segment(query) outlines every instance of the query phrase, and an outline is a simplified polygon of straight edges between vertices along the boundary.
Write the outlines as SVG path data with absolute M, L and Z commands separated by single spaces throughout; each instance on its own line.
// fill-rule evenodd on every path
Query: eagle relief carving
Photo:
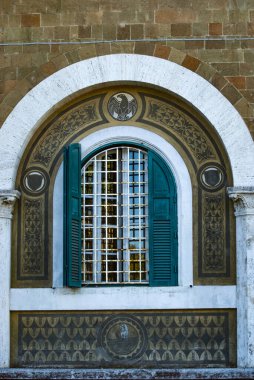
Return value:
M 127 93 L 117 93 L 111 97 L 108 103 L 108 111 L 113 118 L 120 121 L 124 121 L 128 120 L 134 116 L 137 110 L 137 102 L 136 100 L 131 94 Z

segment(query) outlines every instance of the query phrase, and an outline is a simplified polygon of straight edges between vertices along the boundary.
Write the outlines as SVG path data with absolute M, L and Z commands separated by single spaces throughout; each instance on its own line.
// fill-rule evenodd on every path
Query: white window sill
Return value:
M 47 289 L 15 289 L 13 287 L 10 291 L 10 310 L 104 310 L 123 310 L 132 309 L 136 310 L 157 309 L 193 309 L 216 308 L 236 308 L 236 286 L 211 286 L 173 287 L 120 286 L 116 287 L 86 287 L 75 289 L 65 288 Z

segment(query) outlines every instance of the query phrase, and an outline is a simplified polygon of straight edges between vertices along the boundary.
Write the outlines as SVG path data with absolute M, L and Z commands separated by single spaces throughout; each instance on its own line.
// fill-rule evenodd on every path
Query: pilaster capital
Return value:
M 254 187 L 229 187 L 227 190 L 229 197 L 233 200 L 234 204 L 235 214 L 236 216 L 241 215 L 254 215 Z
M 16 200 L 20 198 L 20 192 L 16 190 L 0 190 L 0 218 L 11 219 L 13 215 L 13 211 Z

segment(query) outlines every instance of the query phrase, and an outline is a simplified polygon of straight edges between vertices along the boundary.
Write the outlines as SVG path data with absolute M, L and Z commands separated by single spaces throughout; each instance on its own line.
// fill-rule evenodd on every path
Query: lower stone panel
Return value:
M 163 311 L 87 312 L 83 311 L 47 312 L 13 312 L 11 316 L 12 335 L 11 340 L 12 345 L 11 360 L 13 367 L 60 367 L 105 368 L 134 367 L 138 368 L 193 367 L 231 367 L 236 365 L 236 343 L 235 310 L 187 310 Z

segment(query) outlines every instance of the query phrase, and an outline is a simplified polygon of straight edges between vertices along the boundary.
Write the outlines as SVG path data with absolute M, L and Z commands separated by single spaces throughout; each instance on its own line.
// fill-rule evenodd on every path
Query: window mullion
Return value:
M 144 163 L 144 168 L 145 174 L 144 176 L 145 180 L 145 184 L 144 188 L 145 192 L 145 204 L 144 208 L 145 216 L 145 226 L 144 224 L 145 232 L 145 253 L 146 251 L 145 258 L 145 263 L 146 277 L 146 281 L 149 281 L 149 217 L 148 208 L 149 200 L 148 185 L 149 187 L 148 178 L 149 178 L 148 173 L 148 158 Z
M 108 153 L 106 150 L 105 155 L 105 244 L 105 280 L 107 284 L 108 282 Z
M 94 162 L 95 169 L 95 173 L 94 175 L 96 179 L 96 183 L 94 185 L 94 201 L 95 205 L 94 224 L 95 247 L 94 252 L 94 261 L 93 265 L 94 269 L 94 283 L 101 283 L 101 247 L 102 225 L 101 221 L 102 207 L 102 169 L 101 160 L 97 160 L 97 157 L 95 157 L 95 164 Z
M 128 149 L 123 147 L 122 152 L 122 159 L 123 177 L 122 186 L 123 202 L 122 209 L 123 229 L 122 227 L 123 235 L 123 281 L 125 282 L 129 282 L 129 268 L 128 245 L 128 229 L 129 224 L 128 205 Z
M 139 282 L 141 282 L 141 259 L 142 255 L 141 234 L 141 209 L 142 211 L 141 204 L 141 195 L 140 197 L 141 189 L 141 181 L 140 162 L 140 150 L 138 153 L 138 200 L 139 198 L 138 207 L 138 220 L 139 222 L 138 227 L 139 225 L 138 232 L 138 236 L 139 258 Z
M 116 202 L 117 206 L 117 281 L 119 282 L 123 282 L 123 249 L 123 230 L 122 232 L 123 226 L 123 197 L 122 192 L 123 194 L 122 187 L 123 176 L 122 169 L 122 151 L 121 149 L 117 149 L 117 169 L 116 167 L 117 173 L 117 198 Z

